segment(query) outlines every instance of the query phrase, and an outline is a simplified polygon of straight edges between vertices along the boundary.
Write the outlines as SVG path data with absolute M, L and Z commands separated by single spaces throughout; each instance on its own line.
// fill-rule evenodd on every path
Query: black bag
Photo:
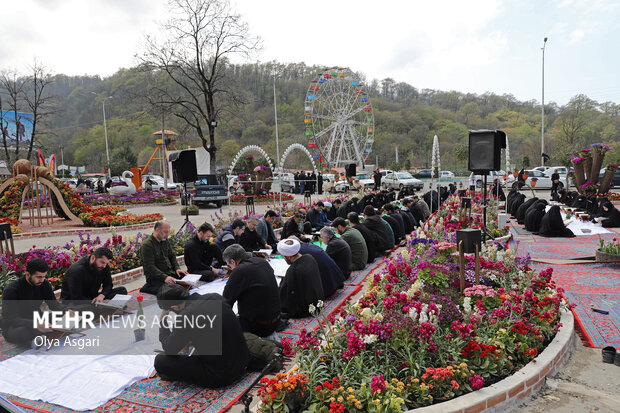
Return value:
M 282 345 L 274 341 L 260 337 L 254 334 L 247 332 L 243 332 L 250 355 L 250 359 L 248 365 L 248 371 L 260 371 L 271 362 L 275 359 L 279 359 L 272 366 L 269 372 L 275 372 L 283 370 L 283 361 L 281 356 L 282 352 Z

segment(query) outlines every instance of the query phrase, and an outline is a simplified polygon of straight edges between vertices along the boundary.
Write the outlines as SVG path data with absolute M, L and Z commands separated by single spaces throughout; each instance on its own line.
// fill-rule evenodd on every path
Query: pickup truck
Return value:
M 199 205 L 199 204 L 214 203 L 219 208 L 228 201 L 227 180 L 225 176 L 213 175 L 198 175 L 196 181 L 192 183 L 188 183 L 188 191 L 192 196 L 194 204 Z

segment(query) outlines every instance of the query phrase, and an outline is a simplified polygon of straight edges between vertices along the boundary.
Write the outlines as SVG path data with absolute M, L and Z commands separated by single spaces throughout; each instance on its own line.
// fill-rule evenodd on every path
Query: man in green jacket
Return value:
M 146 283 L 140 290 L 141 292 L 156 295 L 161 287 L 166 283 L 173 284 L 187 272 L 180 269 L 174 252 L 168 240 L 170 232 L 170 224 L 164 220 L 155 222 L 153 234 L 146 239 L 142 244 L 140 252 L 143 265 L 143 269 L 146 279 Z
M 365 268 L 368 260 L 368 249 L 363 235 L 356 229 L 348 225 L 347 221 L 343 218 L 339 217 L 333 221 L 332 225 L 337 231 L 341 237 L 350 247 L 352 255 L 352 270 L 361 270 Z

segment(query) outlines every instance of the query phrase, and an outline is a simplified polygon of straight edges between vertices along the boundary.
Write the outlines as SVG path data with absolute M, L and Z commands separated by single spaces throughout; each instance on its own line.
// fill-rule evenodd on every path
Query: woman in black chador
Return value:
M 516 218 L 518 223 L 522 225 L 524 224 L 525 218 L 525 217 L 527 210 L 539 200 L 539 199 L 535 197 L 526 201 L 517 209 Z
M 519 191 L 518 190 L 513 188 L 513 189 L 510 190 L 506 198 L 506 211 L 509 212 L 511 208 L 512 204 L 512 203 L 516 197 L 519 193 Z
M 495 180 L 493 184 L 490 188 L 489 192 L 492 196 L 496 197 L 501 201 L 506 201 L 506 197 L 503 190 L 500 184 L 499 186 L 498 180 Z
M 594 218 L 603 216 L 605 211 L 604 212 L 603 205 L 609 201 L 607 197 L 602 197 L 597 200 L 597 206 L 596 211 L 590 215 Z
M 573 202 L 572 206 L 578 209 L 582 210 L 586 210 L 587 206 L 587 197 L 584 195 L 579 195 L 575 201 Z
M 539 232 L 541 221 L 545 213 L 545 209 L 548 203 L 544 200 L 538 200 L 535 204 L 530 207 L 526 212 L 525 221 L 525 229 L 530 232 L 535 233 Z
M 600 221 L 603 227 L 612 227 L 610 228 L 620 227 L 620 211 L 616 208 L 615 208 L 611 202 L 608 201 L 602 204 L 603 214 L 603 219 Z
M 574 237 L 573 232 L 564 225 L 560 212 L 560 207 L 556 205 L 551 207 L 547 213 L 543 217 L 541 221 L 540 226 L 539 235 L 547 237 Z
M 514 219 L 516 216 L 518 209 L 525 201 L 525 195 L 521 193 L 517 195 L 512 203 L 511 207 L 508 211 Z

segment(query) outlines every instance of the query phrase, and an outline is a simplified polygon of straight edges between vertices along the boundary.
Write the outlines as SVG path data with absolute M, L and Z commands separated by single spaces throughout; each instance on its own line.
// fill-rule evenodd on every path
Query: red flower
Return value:
M 142 302 L 143 300 L 143 296 L 141 295 L 137 296 L 136 298 L 138 302 Z

